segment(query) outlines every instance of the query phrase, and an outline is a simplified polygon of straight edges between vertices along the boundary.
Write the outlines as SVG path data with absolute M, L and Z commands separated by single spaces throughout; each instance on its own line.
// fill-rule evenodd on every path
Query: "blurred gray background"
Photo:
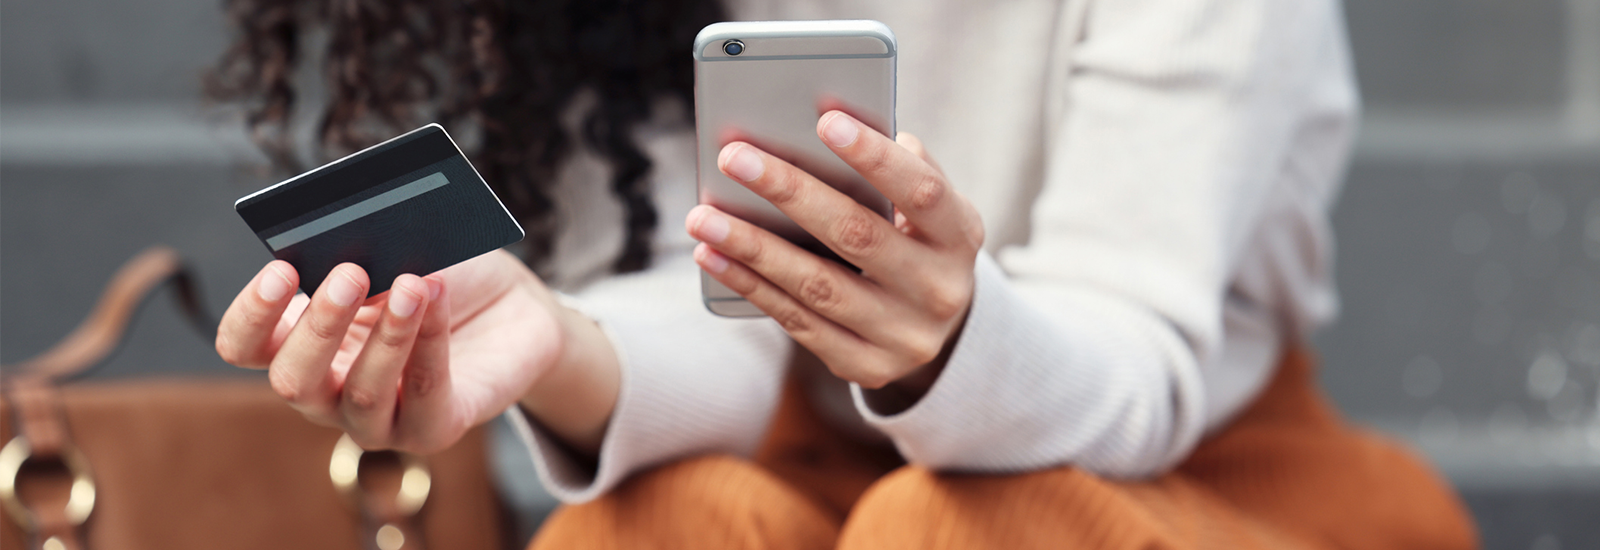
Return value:
M 1407 440 L 1430 456 L 1460 490 L 1478 519 L 1486 548 L 1600 548 L 1600 224 L 1600 0 L 1347 0 L 1346 11 L 1366 106 L 1362 133 L 1335 220 L 1344 311 L 1339 323 L 1317 336 L 1324 385 L 1350 418 Z M 269 256 L 231 211 L 232 200 L 271 182 L 231 116 L 202 106 L 199 71 L 217 58 L 227 38 L 218 0 L 4 0 L 0 10 L 0 362 L 13 363 L 44 350 L 76 325 L 115 266 L 152 242 L 173 244 L 197 266 L 212 310 L 220 310 Z M 249 376 L 222 363 L 161 299 L 136 324 L 129 343 L 96 377 L 108 378 L 156 372 Z M 500 464 L 508 499 L 521 508 L 530 528 L 550 502 L 538 489 L 519 450 L 501 439 Z

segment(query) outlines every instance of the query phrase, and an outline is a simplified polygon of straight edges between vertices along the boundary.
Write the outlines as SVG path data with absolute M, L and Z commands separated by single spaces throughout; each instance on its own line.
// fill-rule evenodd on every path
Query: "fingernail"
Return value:
M 345 307 L 351 305 L 360 297 L 362 291 L 360 286 L 349 276 L 340 271 L 330 277 L 328 297 L 336 306 Z
M 420 304 L 420 296 L 414 291 L 409 288 L 403 288 L 397 284 L 391 291 L 389 299 L 389 309 L 391 314 L 400 318 L 406 318 L 412 315 L 418 308 Z
M 715 274 L 719 274 L 725 271 L 728 267 L 728 262 L 726 258 L 707 247 L 698 254 L 701 266 L 708 271 Z
M 830 145 L 837 148 L 847 147 L 855 142 L 859 134 L 859 128 L 851 118 L 841 113 L 835 112 L 824 126 L 823 135 Z
M 736 145 L 724 150 L 726 154 L 731 151 L 731 156 L 725 163 L 728 174 L 744 182 L 751 182 L 759 178 L 764 173 L 764 166 L 759 155 L 752 151 L 750 147 L 745 145 Z
M 698 208 L 700 220 L 695 231 L 697 237 L 704 242 L 718 244 L 726 239 L 730 230 L 730 225 L 728 221 L 722 214 L 714 212 L 709 208 Z
M 287 278 L 276 267 L 269 265 L 263 274 L 258 285 L 258 295 L 265 301 L 275 303 L 292 291 L 292 286 Z
M 438 280 L 430 278 L 426 278 L 424 279 L 427 283 L 429 291 L 429 298 L 430 302 L 438 299 L 440 293 L 442 289 L 442 282 Z

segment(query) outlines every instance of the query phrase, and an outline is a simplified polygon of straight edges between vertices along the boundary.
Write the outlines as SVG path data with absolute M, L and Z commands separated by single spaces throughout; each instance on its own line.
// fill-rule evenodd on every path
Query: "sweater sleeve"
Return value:
M 1268 199 L 1298 181 L 1330 188 L 1340 169 L 1355 107 L 1338 8 L 1331 0 L 1121 0 L 1090 5 L 1070 58 L 1056 68 L 1065 107 L 1046 125 L 1044 182 L 1033 208 L 1028 244 L 980 257 L 969 318 L 941 377 L 921 400 L 905 411 L 880 415 L 854 386 L 856 406 L 871 424 L 888 434 L 908 459 L 934 468 L 1002 472 L 1071 464 L 1110 477 L 1146 477 L 1169 469 L 1189 453 L 1205 429 L 1209 410 L 1241 403 L 1207 403 L 1205 365 L 1222 355 L 1226 302 L 1236 299 L 1233 280 L 1255 232 L 1261 231 Z M 1283 261 L 1320 262 L 1323 243 L 1311 242 Z M 1254 396 L 1246 392 L 1230 399 L 1241 402 Z M 1270 361 L 1251 368 L 1270 372 Z
M 608 278 L 573 296 L 571 305 L 598 322 L 618 352 L 622 373 L 619 396 L 595 463 L 581 461 L 516 406 L 507 411 L 508 418 L 532 451 L 539 478 L 554 496 L 568 503 L 584 502 L 603 494 L 633 472 L 677 458 L 702 453 L 753 454 L 776 406 L 791 341 L 771 320 L 738 320 L 715 317 L 699 303 L 698 270 L 687 252 L 660 259 L 656 266 L 644 272 Z

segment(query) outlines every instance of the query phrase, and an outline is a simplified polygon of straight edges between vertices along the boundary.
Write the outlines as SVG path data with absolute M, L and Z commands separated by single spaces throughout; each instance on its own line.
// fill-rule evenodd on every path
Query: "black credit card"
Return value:
M 423 276 L 523 239 L 523 230 L 439 124 L 430 124 L 241 198 L 235 204 L 236 210 L 276 258 L 292 263 L 300 275 L 300 289 L 312 294 L 334 267 L 346 261 L 365 268 L 371 280 L 370 296 L 388 290 L 396 276 L 407 273 Z

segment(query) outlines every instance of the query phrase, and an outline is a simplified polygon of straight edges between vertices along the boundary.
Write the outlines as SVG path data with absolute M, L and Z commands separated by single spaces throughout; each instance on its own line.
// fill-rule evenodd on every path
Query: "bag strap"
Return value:
M 182 313 L 203 335 L 214 330 L 200 303 L 195 279 L 175 250 L 162 245 L 146 249 L 122 265 L 106 287 L 93 311 L 74 331 L 44 353 L 17 364 L 0 367 L 6 376 L 0 380 L 6 404 L 16 416 L 17 435 L 0 450 L 0 502 L 18 524 L 31 534 L 34 547 L 49 550 L 77 550 L 82 547 L 78 529 L 93 509 L 95 487 L 87 462 L 72 443 L 62 409 L 58 383 L 83 374 L 104 363 L 124 341 L 133 316 L 155 290 L 171 282 Z M 19 501 L 16 485 L 25 472 L 42 486 L 34 506 Z M 24 462 L 31 465 L 27 472 L 23 471 Z
M 122 265 L 109 282 L 92 312 L 75 330 L 50 349 L 28 360 L 3 368 L 12 378 L 35 377 L 56 381 L 82 374 L 104 363 L 124 341 L 133 316 L 153 292 L 168 283 L 172 284 L 180 310 L 191 324 L 204 335 L 214 336 L 215 325 L 202 308 L 194 277 L 177 252 L 170 247 L 157 245 L 146 249 Z

